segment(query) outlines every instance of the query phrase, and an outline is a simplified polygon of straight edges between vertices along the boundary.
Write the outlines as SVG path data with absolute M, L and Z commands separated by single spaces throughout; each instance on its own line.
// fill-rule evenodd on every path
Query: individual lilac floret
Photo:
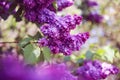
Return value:
M 99 80 L 104 79 L 110 75 L 113 74 L 118 74 L 119 72 L 118 68 L 110 64 L 103 62 L 105 63 L 102 63 L 98 61 L 87 61 L 89 62 L 85 62 L 84 65 L 78 68 L 77 72 L 79 75 L 79 80 Z
M 37 76 L 39 76 L 39 80 L 77 80 L 77 78 L 71 74 L 69 70 L 68 71 L 65 65 L 66 64 L 49 64 L 51 65 L 47 65 L 40 67 L 38 65 L 38 69 L 37 67 L 36 70 Z
M 63 10 L 63 9 L 72 5 L 73 5 L 74 1 L 72 0 L 57 0 L 57 6 L 59 11 Z

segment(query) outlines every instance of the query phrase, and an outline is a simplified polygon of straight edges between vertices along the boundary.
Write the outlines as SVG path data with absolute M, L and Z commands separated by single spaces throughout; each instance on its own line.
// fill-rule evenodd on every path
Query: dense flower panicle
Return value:
M 56 39 L 50 38 L 45 38 L 47 39 L 43 38 L 38 41 L 41 47 L 42 46 L 48 46 L 53 53 L 63 53 L 65 55 L 70 55 L 73 51 L 77 51 L 81 49 L 80 48 L 85 42 L 89 37 L 89 33 L 82 33 L 75 35 L 71 35 L 64 37 Z
M 72 53 L 72 51 L 74 51 L 79 50 L 81 46 L 88 38 L 89 37 L 84 38 L 83 36 L 74 35 L 70 35 L 70 32 L 71 30 L 76 28 L 76 25 L 79 25 L 81 23 L 82 17 L 77 15 L 72 15 L 74 16 L 68 15 L 63 17 L 59 16 L 57 16 L 57 14 L 53 11 L 54 10 L 48 7 L 52 5 L 53 5 L 54 0 L 23 0 L 23 4 L 25 8 L 24 7 L 25 11 L 24 14 L 26 19 L 32 22 L 36 22 L 40 24 L 42 24 L 41 29 L 40 27 L 42 33 L 44 34 L 45 38 L 38 41 L 40 45 L 44 46 L 48 46 L 53 53 L 65 53 L 63 54 L 68 55 Z M 58 10 L 61 10 L 72 5 L 73 4 L 73 0 L 56 0 L 56 3 L 58 7 Z M 83 34 L 85 35 L 84 32 Z M 84 41 L 81 40 L 86 40 Z
M 44 25 L 40 27 L 41 32 L 44 34 L 45 38 L 43 39 L 41 39 L 38 41 L 41 46 L 48 46 L 50 49 L 54 54 L 59 53 L 64 53 L 64 55 L 70 55 L 72 52 L 78 50 L 76 51 L 80 50 L 81 45 L 88 39 L 89 35 L 89 33 L 85 33 L 76 35 L 70 35 L 70 32 L 71 30 L 76 28 L 76 25 L 79 25 L 81 23 L 82 19 L 82 17 L 77 15 L 71 16 L 72 15 L 68 15 L 63 17 L 58 16 L 53 12 L 47 9 L 44 9 L 43 12 L 39 12 L 41 13 L 40 17 L 38 16 L 40 19 L 38 20 L 42 20 L 38 22 L 42 23 L 43 23 L 43 22 L 47 24 L 44 24 Z M 46 45 L 44 44 L 47 43 Z
M 63 9 L 72 5 L 73 5 L 74 1 L 72 0 L 57 0 L 57 3 L 58 11 L 64 10 Z
M 52 65 L 47 65 L 40 67 L 39 66 L 36 70 L 37 76 L 39 76 L 39 80 L 76 80 L 78 79 L 69 72 L 71 71 L 68 71 L 65 65 L 66 64 L 50 64 Z M 41 74 L 41 72 L 42 72 L 42 73 Z
M 51 22 L 55 22 L 53 21 L 52 20 L 56 17 L 53 17 L 56 13 L 55 14 L 56 10 L 53 5 L 54 0 L 29 0 L 31 1 L 27 0 L 23 0 L 23 2 L 25 6 L 25 18 L 26 18 L 30 21 L 35 22 L 35 21 L 41 24 L 42 23 L 46 23 L 47 21 L 47 23 L 51 21 Z M 57 0 L 56 3 L 58 7 L 58 10 L 61 10 L 72 5 L 73 4 L 73 0 Z M 31 20 L 34 16 L 33 15 L 33 13 L 31 13 L 32 12 L 34 12 L 38 15 L 34 15 L 39 17 L 36 19 L 38 20 L 33 20 L 35 19 Z M 30 11 L 30 13 L 28 12 Z
M 44 22 L 49 24 L 45 25 L 44 25 L 40 28 L 42 32 L 45 36 L 48 36 L 48 34 L 50 38 L 51 37 L 54 35 L 52 34 L 56 35 L 58 35 L 53 37 L 55 38 L 59 36 L 60 38 L 62 36 L 63 36 L 64 33 L 67 33 L 65 34 L 70 33 L 70 30 L 76 28 L 76 25 L 79 25 L 81 23 L 82 19 L 82 17 L 80 16 L 75 15 L 73 16 L 69 15 L 64 17 L 60 17 L 56 15 L 49 10 L 44 10 L 47 11 L 47 12 L 43 14 L 43 15 L 42 17 L 42 13 L 40 17 L 41 17 L 41 22 L 40 20 L 41 23 Z M 59 35 L 56 34 L 59 34 L 60 34 L 60 37 Z M 44 15 L 48 14 L 47 15 L 47 16 Z M 57 33 L 55 34 L 53 33 Z
M 102 63 L 98 61 L 89 61 L 85 63 L 84 64 L 84 65 L 79 68 L 78 68 L 77 72 L 79 75 L 79 80 L 97 80 L 104 79 L 111 74 L 118 74 L 119 71 L 118 68 L 110 64 L 103 62 L 105 63 Z

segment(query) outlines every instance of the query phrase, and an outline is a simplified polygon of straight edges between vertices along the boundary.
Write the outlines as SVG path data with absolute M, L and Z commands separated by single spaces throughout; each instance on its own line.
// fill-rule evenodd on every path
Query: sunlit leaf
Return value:
M 45 60 L 49 61 L 51 56 L 50 54 L 51 52 L 49 48 L 48 47 L 44 47 L 42 53 L 43 51 L 43 53 Z
M 40 55 L 40 49 L 35 47 L 33 44 L 29 44 L 24 48 L 23 49 L 24 58 L 27 64 L 33 64 L 37 63 L 39 55 Z

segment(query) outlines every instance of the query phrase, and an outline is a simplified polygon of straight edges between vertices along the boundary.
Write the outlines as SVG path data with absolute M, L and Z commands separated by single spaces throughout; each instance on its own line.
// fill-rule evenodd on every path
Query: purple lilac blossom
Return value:
M 48 38 L 43 38 L 38 41 L 38 43 L 42 46 L 48 46 L 50 49 L 54 54 L 59 53 L 63 53 L 65 55 L 70 55 L 73 51 L 77 51 L 80 50 L 81 47 L 85 42 L 88 38 L 89 37 L 89 33 L 80 33 L 76 35 L 69 35 L 69 36 L 56 39 Z
M 98 61 L 88 61 L 84 63 L 84 65 L 78 68 L 77 72 L 79 75 L 79 80 L 99 80 L 104 79 L 110 75 L 113 74 L 118 74 L 119 73 L 119 69 L 116 67 L 110 64 L 104 62 L 102 63 Z
M 83 33 L 82 35 L 82 33 L 75 35 L 70 35 L 70 32 L 71 30 L 76 28 L 76 25 L 79 25 L 81 23 L 82 19 L 82 17 L 77 15 L 72 15 L 74 16 L 69 15 L 62 17 L 58 16 L 53 12 L 47 9 L 44 9 L 41 13 L 40 11 L 41 15 L 40 17 L 39 17 L 41 21 L 39 21 L 40 23 L 45 22 L 43 23 L 47 23 L 40 27 L 41 32 L 43 33 L 45 37 L 42 39 L 41 39 L 38 41 L 41 46 L 48 46 L 50 49 L 54 54 L 59 53 L 63 53 L 65 55 L 70 55 L 72 52 L 78 50 L 76 51 L 80 50 L 81 45 L 85 43 L 85 42 L 89 37 L 89 33 Z
M 72 0 L 59 0 L 55 1 L 57 2 L 58 11 L 60 11 L 67 7 L 71 6 L 72 4 L 73 6 L 74 1 Z
M 39 6 L 32 9 L 31 8 L 26 10 L 25 16 L 28 20 L 33 22 L 35 21 L 42 25 L 40 29 L 44 36 L 44 38 L 39 40 L 38 43 L 39 41 L 40 46 L 48 46 L 52 52 L 52 53 L 56 54 L 57 53 L 63 53 L 65 55 L 70 55 L 73 51 L 80 50 L 81 45 L 85 43 L 85 42 L 88 38 L 89 37 L 89 33 L 85 33 L 81 34 L 83 33 L 76 35 L 70 35 L 70 32 L 71 30 L 76 28 L 76 25 L 79 25 L 81 23 L 82 19 L 82 17 L 77 15 L 72 15 L 74 16 L 69 15 L 65 16 L 62 17 L 57 15 L 54 11 L 50 10 L 46 7 L 49 7 L 50 4 L 52 4 L 53 0 L 49 0 L 52 2 L 50 3 L 51 2 L 47 3 L 46 2 L 45 4 L 46 0 L 36 0 L 42 3 L 37 3 L 37 2 L 35 3 Z M 58 9 L 59 7 L 62 11 L 62 9 L 72 5 L 73 4 L 73 0 L 67 0 L 65 1 L 61 0 L 57 0 Z M 42 8 L 42 4 L 47 5 L 43 7 Z M 33 5 L 32 3 L 29 4 Z M 28 4 L 30 2 L 26 3 Z M 29 1 L 27 0 L 26 0 L 25 1 Z
M 54 16 L 54 15 L 56 11 L 56 10 L 53 5 L 54 0 L 29 0 L 31 1 L 27 0 L 23 0 L 23 2 L 25 6 L 25 18 L 30 21 L 35 22 L 35 21 L 39 23 L 39 24 L 44 23 L 46 23 L 44 21 L 42 22 L 43 19 L 46 20 L 46 18 L 50 19 L 52 15 L 53 16 Z M 57 0 L 56 3 L 58 7 L 58 10 L 61 10 L 72 5 L 73 4 L 73 0 Z M 39 16 L 38 17 L 37 19 L 34 19 L 34 15 L 33 12 L 35 12 L 35 16 Z M 49 15 L 50 13 L 51 15 Z M 34 20 L 31 20 L 32 19 Z

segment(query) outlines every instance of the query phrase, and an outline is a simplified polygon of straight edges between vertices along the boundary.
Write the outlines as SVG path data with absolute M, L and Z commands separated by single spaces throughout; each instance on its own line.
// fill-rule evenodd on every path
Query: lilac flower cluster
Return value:
M 63 64 L 53 64 L 47 65 L 49 64 L 42 66 L 44 65 L 40 65 L 36 67 L 34 66 L 29 67 L 31 66 L 25 64 L 24 62 L 19 60 L 17 57 L 10 55 L 4 55 L 4 56 L 0 58 L 0 80 L 77 80 L 77 78 L 71 74 L 69 70 L 67 70 L 66 66 Z
M 25 18 L 29 20 L 29 21 L 36 22 L 41 24 L 42 23 L 46 23 L 44 22 L 45 21 L 41 22 L 41 18 L 43 19 L 46 18 L 44 19 L 48 18 L 49 20 L 49 17 L 52 18 L 52 16 L 54 16 L 53 12 L 59 11 L 63 9 L 72 5 L 73 4 L 73 0 L 23 0 L 23 3 L 25 7 Z M 57 6 L 57 10 L 54 5 L 55 3 L 56 1 Z M 55 18 L 52 19 L 53 21 L 54 19 Z
M 104 17 L 92 9 L 91 8 L 98 6 L 98 3 L 94 1 L 88 0 L 82 0 L 82 7 L 81 8 L 84 14 L 83 15 L 83 19 L 84 17 L 87 21 L 91 21 L 93 23 L 97 23 L 98 24 L 102 22 L 103 18 Z
M 54 13 L 49 14 L 48 13 L 50 13 L 48 10 L 48 12 L 46 18 L 42 18 L 41 16 L 40 20 L 42 20 L 39 22 L 43 22 L 47 21 L 45 22 L 49 24 L 47 24 L 43 25 L 40 29 L 44 35 L 45 37 L 41 39 L 38 41 L 41 46 L 48 46 L 50 49 L 54 54 L 59 53 L 64 53 L 64 55 L 69 55 L 73 52 L 72 51 L 80 50 L 81 45 L 85 43 L 85 42 L 88 38 L 89 37 L 89 33 L 82 33 L 75 35 L 70 35 L 70 30 L 75 28 L 77 27 L 75 26 L 80 24 L 82 19 L 81 16 L 77 16 L 77 15 L 72 16 L 68 15 L 63 17 L 56 17 L 58 16 Z M 51 17 L 47 17 L 49 15 L 51 15 L 52 14 L 52 16 Z M 54 19 L 54 20 L 51 19 L 55 18 Z M 44 14 L 45 16 L 45 13 Z
M 50 49 L 54 54 L 59 53 L 64 53 L 66 55 L 70 55 L 72 52 L 73 51 L 79 50 L 82 44 L 84 44 L 87 39 L 88 39 L 89 35 L 89 33 L 81 33 L 77 35 L 70 35 L 70 30 L 74 29 L 74 27 L 75 29 L 77 24 L 78 26 L 81 22 L 82 18 L 83 17 L 75 15 L 73 16 L 69 15 L 61 17 L 62 16 L 57 16 L 55 12 L 49 9 L 49 7 L 53 2 L 53 0 L 51 0 L 51 3 L 50 1 L 46 3 L 47 2 L 44 2 L 46 0 L 43 0 L 42 4 L 43 3 L 44 3 L 44 8 L 41 3 L 41 5 L 37 3 L 36 4 L 36 0 L 32 0 L 30 1 L 24 0 L 24 4 L 26 5 L 26 9 L 25 16 L 29 21 L 36 22 L 40 24 L 43 24 L 40 29 L 42 33 L 43 33 L 45 37 L 41 39 L 38 41 L 41 47 L 42 46 L 48 46 Z M 71 0 L 67 0 L 65 1 L 61 0 L 57 0 L 58 8 L 58 10 L 62 10 L 62 9 L 67 7 L 73 4 L 73 1 Z M 30 6 L 32 7 L 29 7 Z
M 78 68 L 77 72 L 79 75 L 79 80 L 99 80 L 104 79 L 108 76 L 112 74 L 118 74 L 119 70 L 118 68 L 110 64 L 104 62 L 102 63 L 98 61 L 87 61 L 89 62 L 85 62 L 84 65 L 79 68 Z
M 7 14 L 12 7 L 13 12 L 15 8 L 19 3 L 19 8 L 17 12 L 16 10 L 17 15 L 22 13 L 23 10 L 25 17 L 28 21 L 39 23 L 43 26 L 40 28 L 45 37 L 44 38 L 39 40 L 39 43 L 41 46 L 48 46 L 53 53 L 64 53 L 66 55 L 70 55 L 72 52 L 73 51 L 79 50 L 82 44 L 84 44 L 87 39 L 88 39 L 89 35 L 89 33 L 82 33 L 75 35 L 70 35 L 70 31 L 75 28 L 76 28 L 76 25 L 79 25 L 81 22 L 82 18 L 81 16 L 73 15 L 74 16 L 69 15 L 61 17 L 62 16 L 57 16 L 56 11 L 60 11 L 67 7 L 71 6 L 73 4 L 73 0 L 19 0 L 14 1 L 2 0 L 0 3 L 1 8 L 2 6 L 2 10 L 7 11 L 6 14 Z M 43 45 L 43 42 L 47 44 L 45 44 Z M 0 12 L 2 13 L 1 15 L 5 13 Z M 57 5 L 55 8 L 55 4 Z M 10 6 L 13 5 L 14 3 L 14 6 Z

